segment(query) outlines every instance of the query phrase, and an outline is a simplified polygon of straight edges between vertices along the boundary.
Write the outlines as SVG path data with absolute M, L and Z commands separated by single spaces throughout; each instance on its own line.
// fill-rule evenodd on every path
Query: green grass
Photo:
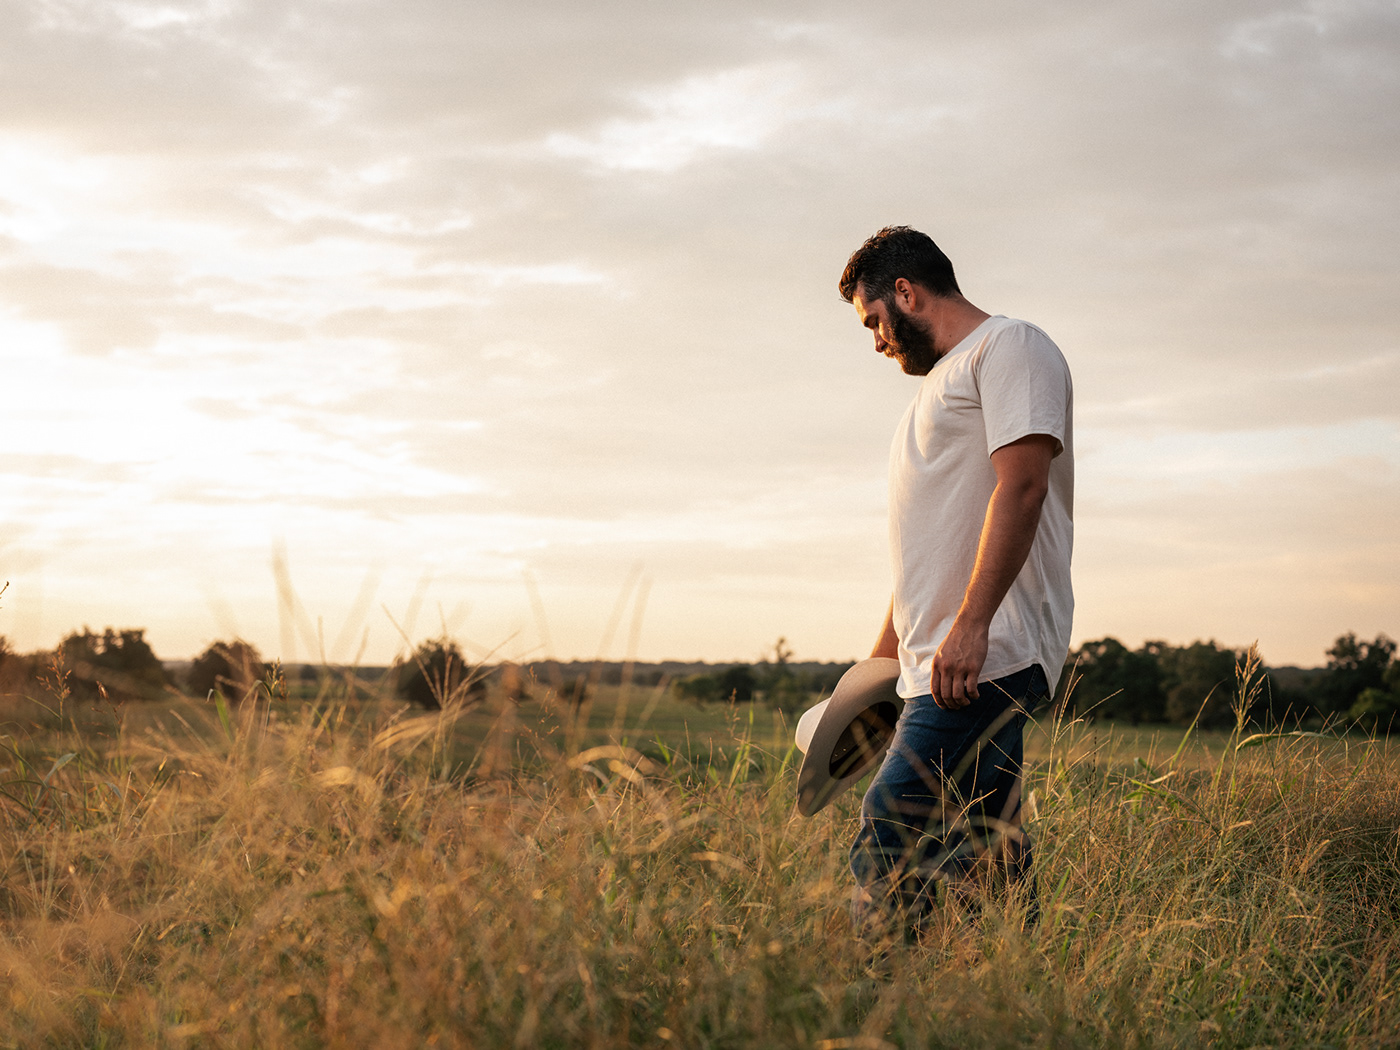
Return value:
M 124 1047 L 917 1047 L 1394 1046 L 1400 1027 L 1400 889 L 1396 881 L 1400 770 L 1385 742 L 1285 735 L 1236 750 L 1241 737 L 1146 731 L 1046 724 L 1028 741 L 1043 924 L 1030 934 L 993 902 L 977 927 L 947 915 L 914 944 L 894 946 L 883 978 L 850 932 L 845 854 L 859 806 L 854 792 L 811 821 L 793 815 L 794 759 L 787 727 L 764 709 L 691 708 L 634 689 L 620 718 L 618 697 L 602 690 L 581 724 L 536 702 L 517 709 L 493 696 L 477 711 L 424 715 L 388 702 L 323 698 L 299 708 L 246 704 L 221 719 L 208 705 L 174 701 L 110 711 L 12 712 L 4 729 L 0 809 L 0 1045 Z

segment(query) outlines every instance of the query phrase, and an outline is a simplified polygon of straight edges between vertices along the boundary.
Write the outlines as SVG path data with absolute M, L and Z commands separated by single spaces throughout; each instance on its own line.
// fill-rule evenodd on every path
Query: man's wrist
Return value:
M 991 617 L 982 617 L 971 611 L 964 609 L 957 614 L 950 629 L 950 633 L 976 633 L 984 636 L 989 634 Z

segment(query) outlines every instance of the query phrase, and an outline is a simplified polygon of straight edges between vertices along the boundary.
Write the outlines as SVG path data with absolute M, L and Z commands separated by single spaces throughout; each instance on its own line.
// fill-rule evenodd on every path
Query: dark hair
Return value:
M 893 296 L 895 282 L 902 277 L 941 297 L 960 293 L 951 262 L 929 236 L 906 226 L 893 226 L 880 229 L 851 255 L 839 281 L 840 294 L 845 301 L 852 302 L 859 285 L 863 285 L 865 298 L 887 300 Z

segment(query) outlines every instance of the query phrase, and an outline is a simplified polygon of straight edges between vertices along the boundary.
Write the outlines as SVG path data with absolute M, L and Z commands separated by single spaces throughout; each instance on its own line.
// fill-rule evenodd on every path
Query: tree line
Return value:
M 1085 717 L 1137 723 L 1189 724 L 1197 718 L 1203 727 L 1224 727 L 1234 723 L 1235 669 L 1244 651 L 1223 647 L 1211 639 L 1180 647 L 1153 640 L 1132 651 L 1115 638 L 1107 637 L 1086 643 L 1071 653 L 1056 698 L 1068 712 Z M 1384 730 L 1400 715 L 1400 662 L 1395 659 L 1397 643 L 1383 634 L 1368 642 L 1349 632 L 1340 636 L 1326 652 L 1327 662 L 1322 668 L 1269 668 L 1249 714 L 1251 721 L 1273 724 L 1329 722 L 1354 723 Z
M 794 655 L 785 638 L 780 637 L 767 655 L 755 664 L 734 664 L 709 672 L 682 677 L 673 682 L 672 691 L 676 696 L 702 704 L 712 702 L 762 702 L 781 710 L 796 711 L 809 705 L 814 695 L 829 694 L 852 663 L 796 663 L 791 659 Z
M 114 703 L 155 699 L 179 693 L 200 698 L 220 697 L 233 704 L 255 697 L 288 699 L 291 694 L 285 673 L 279 664 L 266 662 L 253 644 L 240 639 L 213 642 L 177 674 L 153 652 L 142 628 L 106 628 L 99 634 L 85 627 L 64 637 L 56 649 L 18 654 L 4 636 L 0 636 L 0 695 L 38 692 L 84 702 L 104 700 Z M 392 692 L 423 707 L 440 707 L 443 699 L 462 693 L 475 697 L 486 689 L 482 670 L 467 662 L 454 642 L 424 642 L 413 654 L 387 669 L 357 669 L 358 676 L 371 681 L 392 674 Z M 303 664 L 292 677 L 314 686 L 321 669 Z
M 582 704 L 598 684 L 666 685 L 676 697 L 696 702 L 763 703 L 792 712 L 808 705 L 814 696 L 829 694 L 851 663 L 797 663 L 783 637 L 758 662 L 715 665 L 699 673 L 671 675 L 682 664 L 480 665 L 467 660 L 456 643 L 447 638 L 424 641 L 413 653 L 372 676 L 390 675 L 393 694 L 425 708 L 483 700 L 489 679 L 498 679 L 512 698 L 523 701 L 552 688 L 563 699 Z M 240 639 L 212 642 L 178 677 L 155 655 L 141 628 L 106 629 L 99 634 L 85 627 L 66 636 L 55 650 L 20 654 L 0 635 L 0 694 L 40 689 L 82 701 L 150 699 L 180 691 L 201 698 L 217 693 L 234 703 L 263 692 L 287 697 L 282 668 L 266 663 L 253 645 Z M 1217 727 L 1232 725 L 1236 667 L 1244 653 L 1209 640 L 1178 646 L 1152 640 L 1133 650 L 1111 636 L 1085 643 L 1070 653 L 1055 699 L 1066 713 L 1088 719 Z M 1348 631 L 1326 651 L 1326 665 L 1317 668 L 1269 667 L 1248 716 L 1257 723 L 1346 723 L 1386 731 L 1400 716 L 1400 668 L 1396 642 L 1382 633 L 1367 641 Z M 299 673 L 315 681 L 317 668 L 306 666 Z
M 268 669 L 254 646 L 241 640 L 213 643 L 191 663 L 183 675 L 174 675 L 145 639 L 145 628 L 106 628 L 99 634 L 86 627 L 66 635 L 55 649 L 18 654 L 4 636 L 0 636 L 0 694 L 24 693 L 36 689 L 80 701 L 108 700 L 114 703 L 154 699 L 182 689 L 191 695 L 204 696 L 215 690 L 237 701 L 265 679 Z
M 1246 651 L 1198 640 L 1182 647 L 1151 640 L 1133 651 L 1112 636 L 1085 643 L 1070 653 L 1055 696 L 1056 707 L 1071 716 L 1135 723 L 1188 725 L 1195 721 L 1205 728 L 1233 726 L 1237 668 Z M 1348 631 L 1326 651 L 1326 666 L 1315 668 L 1269 667 L 1248 714 L 1251 721 L 1265 724 L 1344 723 L 1385 731 L 1400 718 L 1400 660 L 1396 659 L 1396 643 L 1383 634 L 1368 642 Z M 806 706 L 814 694 L 828 694 L 850 664 L 807 665 L 805 670 L 794 669 L 784 639 L 780 639 L 770 657 L 753 664 L 733 664 L 711 672 L 679 678 L 672 687 L 675 695 L 698 702 L 762 702 L 789 710 Z

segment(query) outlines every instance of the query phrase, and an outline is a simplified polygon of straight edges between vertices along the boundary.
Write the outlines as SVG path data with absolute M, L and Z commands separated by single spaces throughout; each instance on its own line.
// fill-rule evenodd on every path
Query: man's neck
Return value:
M 926 317 L 934 340 L 934 348 L 940 358 L 956 347 L 991 315 L 970 302 L 959 293 L 944 297 L 936 297 L 929 300 Z

